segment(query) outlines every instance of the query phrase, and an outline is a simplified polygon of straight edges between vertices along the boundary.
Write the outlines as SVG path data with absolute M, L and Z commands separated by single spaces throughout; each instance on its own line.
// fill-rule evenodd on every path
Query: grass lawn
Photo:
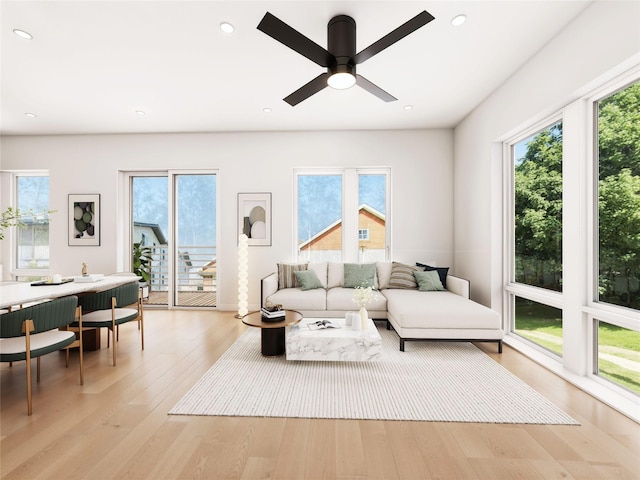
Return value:
M 640 332 L 630 330 L 605 323 L 600 321 L 598 335 L 599 342 L 598 363 L 599 375 L 640 395 Z M 561 311 L 555 308 L 528 301 L 521 299 L 517 299 L 515 333 L 536 343 L 546 348 L 557 355 L 562 356 L 562 326 Z

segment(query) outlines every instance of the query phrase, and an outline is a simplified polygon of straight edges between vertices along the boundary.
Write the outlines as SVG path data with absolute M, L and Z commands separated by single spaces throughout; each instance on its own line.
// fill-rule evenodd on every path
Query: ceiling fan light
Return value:
M 332 88 L 341 90 L 351 88 L 356 82 L 355 76 L 350 73 L 344 72 L 338 72 L 340 73 L 335 73 L 328 78 L 327 83 Z

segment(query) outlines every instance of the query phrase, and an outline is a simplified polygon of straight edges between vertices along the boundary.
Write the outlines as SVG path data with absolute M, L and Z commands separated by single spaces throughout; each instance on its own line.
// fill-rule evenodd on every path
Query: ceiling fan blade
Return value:
M 397 99 L 376 85 L 371 82 L 361 75 L 357 74 L 356 77 L 356 81 L 357 85 L 386 102 L 396 101 Z
M 330 75 L 327 73 L 323 73 L 318 76 L 291 94 L 282 100 L 294 106 L 316 93 L 317 93 L 327 86 L 327 80 Z
M 335 60 L 333 55 L 326 50 L 273 15 L 267 12 L 257 27 L 260 30 L 281 43 L 321 66 L 327 67 Z
M 355 58 L 355 64 L 361 64 L 370 58 L 428 23 L 435 18 L 425 10 L 397 28 L 374 43 L 357 54 Z

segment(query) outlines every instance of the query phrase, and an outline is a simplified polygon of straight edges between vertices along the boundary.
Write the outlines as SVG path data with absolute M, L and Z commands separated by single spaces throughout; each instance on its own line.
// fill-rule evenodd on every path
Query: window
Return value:
M 513 146 L 514 160 L 514 183 L 515 199 L 514 228 L 515 282 L 562 292 L 562 123 L 558 122 Z
M 563 126 L 562 121 L 555 121 L 542 128 L 526 134 L 519 139 L 509 144 L 511 163 L 511 219 L 509 259 L 510 275 L 507 285 L 513 316 L 510 320 L 511 332 L 536 345 L 540 351 L 550 355 L 563 355 L 563 332 L 562 311 L 558 307 L 562 302 L 563 198 Z
M 640 332 L 635 331 L 601 321 L 595 320 L 597 360 L 595 366 L 594 373 L 616 384 L 634 392 L 640 395 L 640 370 L 638 366 L 640 362 Z
M 342 174 L 299 174 L 297 178 L 297 242 L 298 261 L 308 261 L 312 262 L 333 261 L 340 262 L 342 257 Z
M 296 251 L 297 261 L 303 262 L 344 261 L 372 262 L 385 260 L 387 256 L 388 223 L 386 214 L 388 202 L 388 190 L 389 173 L 387 169 L 343 169 L 334 171 L 296 171 Z
M 640 392 L 640 216 L 640 64 L 624 74 L 610 79 L 587 96 L 571 102 L 553 117 L 521 132 L 505 143 L 502 154 L 512 161 L 505 175 L 505 265 L 504 312 L 510 326 L 508 342 L 538 360 L 545 362 L 561 375 L 566 371 L 589 378 L 584 384 L 595 395 L 625 412 L 630 399 L 635 406 Z
M 640 83 L 635 83 L 597 102 L 597 165 L 598 177 L 597 188 L 598 244 L 597 242 L 598 278 L 597 301 L 640 310 Z
M 25 215 L 21 219 L 22 226 L 14 230 L 15 238 L 15 268 L 28 274 L 27 270 L 35 270 L 30 275 L 39 275 L 38 270 L 47 270 L 49 266 L 49 210 L 49 176 L 42 174 L 16 174 L 15 179 L 15 207 Z
M 359 241 L 358 248 L 358 259 L 359 263 L 382 261 L 386 259 L 387 234 L 386 209 L 387 174 L 358 173 L 358 232 L 365 232 L 365 237 L 358 236 Z
M 551 353 L 562 356 L 562 310 L 530 300 L 518 297 L 515 297 L 515 333 L 541 346 Z

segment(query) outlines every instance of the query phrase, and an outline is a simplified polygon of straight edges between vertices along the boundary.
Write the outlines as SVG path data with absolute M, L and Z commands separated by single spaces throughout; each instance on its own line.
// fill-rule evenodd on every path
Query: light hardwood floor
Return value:
M 26 416 L 25 362 L 1 366 L 0 472 L 3 479 L 167 479 L 190 478 L 215 479 L 439 479 L 640 479 L 640 426 L 505 346 L 503 355 L 495 354 L 495 345 L 478 346 L 579 421 L 582 426 L 507 425 L 386 421 L 320 420 L 305 419 L 167 416 L 168 411 L 246 328 L 231 312 L 145 310 L 145 351 L 141 351 L 135 322 L 121 327 L 117 367 L 111 366 L 110 349 L 85 354 L 85 386 L 78 385 L 77 355 L 73 355 L 69 369 L 64 369 L 64 354 L 55 353 L 42 358 L 42 382 L 33 389 L 33 417 Z

